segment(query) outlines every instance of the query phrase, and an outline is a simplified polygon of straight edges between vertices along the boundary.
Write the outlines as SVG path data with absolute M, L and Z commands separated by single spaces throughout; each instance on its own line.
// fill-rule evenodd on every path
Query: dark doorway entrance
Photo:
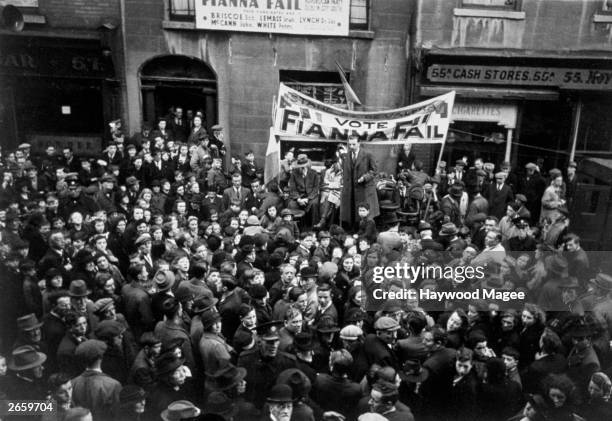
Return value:
M 211 126 L 218 122 L 217 107 L 217 93 L 216 76 L 210 67 L 202 61 L 191 57 L 176 55 L 156 57 L 145 64 L 141 71 L 141 84 L 143 103 L 143 121 L 153 127 L 157 118 L 170 116 L 174 108 L 181 107 L 185 115 L 190 109 L 194 114 L 198 111 L 204 112 L 205 120 L 205 127 L 209 130 Z

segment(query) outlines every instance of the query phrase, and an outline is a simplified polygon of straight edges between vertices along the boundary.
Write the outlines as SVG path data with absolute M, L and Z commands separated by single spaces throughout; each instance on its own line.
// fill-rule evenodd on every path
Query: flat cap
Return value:
M 152 239 L 150 235 L 146 233 L 144 233 L 137 238 L 135 242 L 135 245 L 138 246 L 147 242 L 148 241 L 152 241 Z
M 111 298 L 101 298 L 94 303 L 94 313 L 99 314 L 104 312 L 105 311 L 114 304 L 114 300 Z
M 223 130 L 223 127 L 221 125 L 217 124 L 211 127 L 212 132 L 213 131 L 218 131 Z
M 97 326 L 94 332 L 97 338 L 104 340 L 107 340 L 120 335 L 126 330 L 124 326 L 119 322 L 115 320 L 102 320 Z
M 359 327 L 358 326 L 349 324 L 341 329 L 339 334 L 340 338 L 340 339 L 349 340 L 356 340 L 363 335 L 363 330 Z
M 400 329 L 399 323 L 394 319 L 390 317 L 382 316 L 384 317 L 381 317 L 377 320 L 376 321 L 374 325 L 375 330 L 392 331 Z
M 525 167 L 526 169 L 537 170 L 537 165 L 531 162 L 530 162 L 525 165 Z
M 131 176 L 126 179 L 126 184 L 129 186 L 137 184 L 139 181 L 136 177 L 132 176 Z
M 88 339 L 77 346 L 75 353 L 75 357 L 83 359 L 89 361 L 100 358 L 103 356 L 107 349 L 107 345 L 103 341 L 95 339 Z

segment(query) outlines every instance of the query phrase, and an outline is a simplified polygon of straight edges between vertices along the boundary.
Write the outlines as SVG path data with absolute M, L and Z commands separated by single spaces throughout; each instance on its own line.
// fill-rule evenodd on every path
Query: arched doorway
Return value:
M 180 55 L 166 55 L 151 59 L 142 66 L 140 76 L 142 97 L 143 117 L 144 122 L 154 127 L 156 119 L 160 117 L 168 117 L 173 107 L 181 107 L 186 115 L 189 110 L 194 112 L 201 110 L 205 116 L 207 130 L 218 121 L 217 109 L 217 84 L 215 72 L 204 62 L 196 58 Z

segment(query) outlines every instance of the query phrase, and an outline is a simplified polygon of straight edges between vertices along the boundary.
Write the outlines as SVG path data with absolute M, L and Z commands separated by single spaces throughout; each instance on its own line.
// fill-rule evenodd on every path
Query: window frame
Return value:
M 513 0 L 515 5 L 497 5 L 475 4 L 470 4 L 469 1 L 471 0 L 458 0 L 458 7 L 464 9 L 477 9 L 492 10 L 515 11 L 522 11 L 522 0 Z

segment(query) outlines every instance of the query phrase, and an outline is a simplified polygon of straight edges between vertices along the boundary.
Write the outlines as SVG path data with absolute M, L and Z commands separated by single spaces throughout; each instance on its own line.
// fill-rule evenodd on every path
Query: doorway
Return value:
M 204 115 L 204 125 L 209 132 L 211 127 L 218 122 L 218 109 L 216 76 L 212 69 L 204 62 L 195 58 L 177 55 L 168 55 L 154 58 L 145 63 L 140 71 L 143 114 L 143 121 L 154 128 L 157 119 L 161 117 L 171 117 L 173 110 L 177 107 L 182 108 L 186 116 L 190 110 L 194 114 L 200 110 Z

